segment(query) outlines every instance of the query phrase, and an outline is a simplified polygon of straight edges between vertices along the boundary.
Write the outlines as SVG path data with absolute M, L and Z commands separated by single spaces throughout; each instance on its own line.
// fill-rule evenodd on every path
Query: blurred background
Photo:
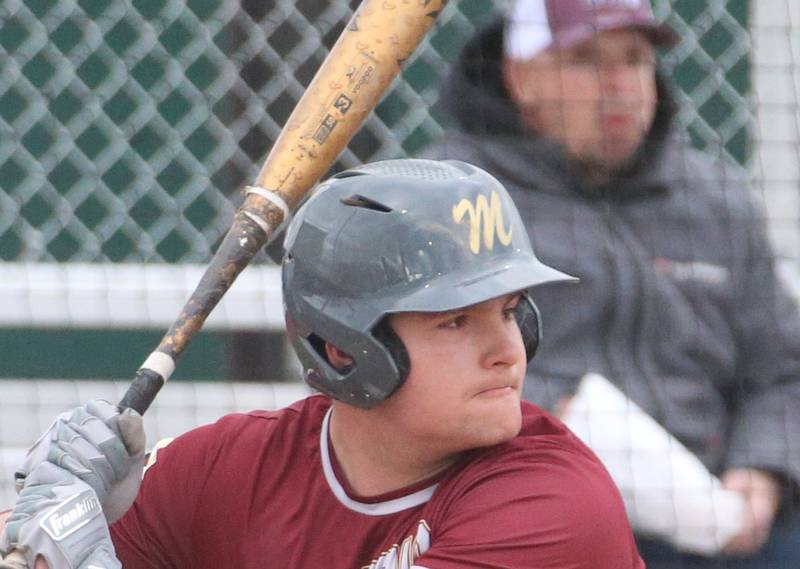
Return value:
M 117 393 L 161 338 L 199 278 L 241 199 L 239 189 L 254 179 L 260 163 L 358 2 L 342 0 L 0 0 L 0 419 L 0 447 L 38 432 L 53 416 L 53 409 L 101 387 Z M 683 40 L 663 57 L 680 88 L 683 116 L 696 144 L 745 165 L 753 175 L 753 188 L 769 219 L 771 235 L 787 277 L 800 291 L 800 6 L 794 0 L 654 0 L 655 14 L 675 27 Z M 249 381 L 270 382 L 297 381 L 296 364 L 284 341 L 278 271 L 266 253 L 248 268 L 184 355 L 173 378 L 178 381 L 195 380 L 170 412 L 194 404 L 187 422 L 197 422 L 203 405 L 213 406 L 217 415 L 229 408 L 284 404 L 282 394 L 265 403 L 240 383 Z M 465 40 L 507 2 L 484 0 L 452 0 L 431 34 L 334 167 L 339 169 L 370 160 L 411 156 L 440 135 L 445 125 L 436 105 L 439 84 Z M 299 387 L 286 384 L 289 401 L 300 394 Z M 104 380 L 88 386 L 77 380 Z

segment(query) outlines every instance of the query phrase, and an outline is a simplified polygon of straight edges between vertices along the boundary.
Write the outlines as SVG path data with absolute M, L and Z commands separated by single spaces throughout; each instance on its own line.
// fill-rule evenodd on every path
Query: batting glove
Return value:
M 90 486 L 99 499 L 109 523 L 113 523 L 125 513 L 134 501 L 141 481 L 145 455 L 145 436 L 141 415 L 129 408 L 120 414 L 117 407 L 105 401 L 95 400 L 60 415 L 47 431 L 30 449 L 23 465 L 16 473 L 17 492 L 21 492 L 28 483 L 29 474 L 43 462 L 49 462 L 66 470 Z
M 34 567 L 37 556 L 42 556 L 50 569 L 121 569 L 121 564 L 116 557 L 108 528 L 99 499 L 90 486 L 69 472 L 48 462 L 42 462 L 31 472 L 0 538 L 0 551 L 5 555 L 14 550 L 22 554 L 29 567 Z

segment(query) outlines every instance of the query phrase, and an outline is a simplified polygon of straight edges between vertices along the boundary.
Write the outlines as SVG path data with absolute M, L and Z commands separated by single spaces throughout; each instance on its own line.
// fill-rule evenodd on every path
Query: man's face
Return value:
M 548 50 L 527 61 L 505 61 L 504 75 L 510 94 L 522 112 L 526 124 L 541 134 L 562 141 L 572 157 L 588 166 L 608 170 L 615 170 L 625 165 L 637 151 L 654 118 L 657 102 L 654 49 L 646 37 L 636 30 L 623 29 L 600 33 L 591 39 L 568 48 Z
M 527 362 L 522 338 L 513 312 L 519 301 L 519 295 L 513 294 L 451 312 L 439 313 L 408 313 L 392 315 L 389 323 L 403 342 L 410 356 L 410 373 L 402 387 L 378 407 L 385 420 L 435 455 L 454 453 L 473 448 L 489 446 L 506 441 L 517 435 L 521 427 L 520 397 Z

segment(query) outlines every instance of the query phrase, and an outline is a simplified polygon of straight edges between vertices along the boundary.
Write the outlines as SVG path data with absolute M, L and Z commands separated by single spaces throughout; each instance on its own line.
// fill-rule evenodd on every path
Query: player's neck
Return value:
M 339 466 L 352 490 L 362 496 L 375 496 L 398 490 L 432 477 L 446 469 L 456 461 L 458 455 L 434 453 L 418 441 L 406 440 L 391 424 L 373 421 L 365 412 L 343 405 L 335 405 L 330 424 L 330 437 Z

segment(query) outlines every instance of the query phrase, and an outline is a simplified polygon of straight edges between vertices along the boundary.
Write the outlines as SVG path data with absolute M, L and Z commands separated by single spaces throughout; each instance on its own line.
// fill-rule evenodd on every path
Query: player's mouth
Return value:
M 516 394 L 518 390 L 515 385 L 508 383 L 503 384 L 497 384 L 485 386 L 476 393 L 476 397 L 489 399 L 505 397 L 509 395 Z

